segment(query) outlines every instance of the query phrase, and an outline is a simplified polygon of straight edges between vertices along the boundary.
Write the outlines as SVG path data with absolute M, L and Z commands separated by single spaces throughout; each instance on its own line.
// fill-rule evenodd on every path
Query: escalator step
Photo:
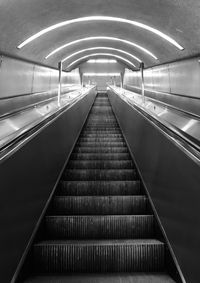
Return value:
M 129 169 L 133 168 L 133 162 L 130 160 L 125 160 L 117 161 L 119 160 L 106 161 L 92 160 L 94 161 L 73 160 L 71 159 L 68 164 L 68 168 L 75 169 Z
M 118 138 L 114 137 L 115 138 L 111 137 L 84 137 L 86 138 L 82 137 L 77 141 L 80 142 L 105 142 L 103 143 L 108 142 L 122 142 L 125 140 L 121 137 L 116 137 Z
M 82 147 L 92 147 L 90 148 L 95 147 L 126 147 L 126 143 L 124 142 L 101 142 L 103 141 L 99 142 L 98 141 L 92 142 L 79 142 L 78 140 L 77 145 L 77 146 Z
M 98 153 L 97 151 L 92 153 L 88 152 L 73 152 L 71 156 L 71 157 L 74 161 L 75 159 L 82 160 L 131 160 L 130 158 L 130 154 L 127 152 L 122 153 L 118 152 L 108 153 L 110 152 L 104 153 Z
M 154 235 L 154 219 L 153 215 L 117 215 L 109 216 L 111 215 L 101 216 L 90 216 L 47 216 L 45 220 L 45 228 L 47 235 L 48 239 L 113 239 L 133 239 L 138 238 L 145 239 L 152 238 Z
M 150 272 L 163 271 L 164 267 L 164 245 L 162 242 L 155 240 L 117 240 L 97 241 L 93 240 L 83 241 L 74 241 L 46 241 L 40 242 L 34 245 L 33 253 L 35 266 L 38 271 L 55 273 L 56 272 L 63 273 L 68 272 L 142 272 Z
M 85 273 L 58 275 L 34 275 L 26 280 L 25 283 L 81 283 L 135 283 L 175 283 L 175 282 L 170 276 L 163 272 L 153 273 L 150 272 L 146 273 L 139 273 L 135 272 L 133 273 L 129 272 L 131 273 Z
M 94 181 L 62 181 L 60 184 L 59 190 L 58 190 L 57 194 L 62 195 L 72 195 L 76 196 L 93 195 L 137 195 L 141 194 L 140 185 L 140 181 L 102 181 L 98 182 Z
M 136 196 L 130 195 L 132 196 L 55 196 L 53 200 L 49 209 L 49 214 L 58 215 L 118 215 L 130 215 L 134 214 L 139 215 L 137 214 L 143 215 L 148 213 L 148 207 L 147 198 L 144 196 Z
M 126 147 L 75 147 L 74 152 L 87 153 L 128 153 L 128 148 Z
M 108 134 L 106 133 L 113 134 L 121 134 L 121 131 L 118 129 L 112 130 L 106 129 L 108 130 L 104 129 L 105 130 L 101 129 L 103 130 L 95 129 L 97 130 L 93 129 L 88 129 L 84 130 L 84 133 L 87 134 Z
M 97 134 L 99 133 L 91 134 L 86 134 L 84 131 L 80 136 L 80 138 L 123 138 L 122 134 L 121 133 L 119 134 L 109 134 L 111 133 L 105 134 Z
M 122 169 L 124 170 L 118 169 L 92 169 L 69 169 L 64 172 L 63 177 L 66 180 L 72 180 L 76 181 L 83 180 L 96 180 L 94 181 L 103 180 L 135 180 L 136 178 L 136 171 L 133 169 Z

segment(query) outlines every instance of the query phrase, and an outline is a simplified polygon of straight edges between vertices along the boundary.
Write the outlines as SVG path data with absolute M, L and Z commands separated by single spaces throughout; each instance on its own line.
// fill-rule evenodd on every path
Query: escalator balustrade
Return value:
M 155 218 L 151 211 L 148 198 L 141 189 L 140 180 L 125 141 L 106 94 L 98 94 L 79 138 L 75 146 L 43 222 L 43 233 L 42 238 L 35 242 L 32 251 L 32 264 L 33 274 L 25 282 L 136 282 L 140 283 L 155 282 L 175 282 L 166 274 L 165 251 L 165 243 L 157 237 L 155 226 Z

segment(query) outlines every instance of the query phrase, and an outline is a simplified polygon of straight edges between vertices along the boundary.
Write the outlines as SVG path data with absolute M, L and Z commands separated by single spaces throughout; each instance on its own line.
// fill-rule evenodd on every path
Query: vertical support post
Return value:
M 121 81 L 120 85 L 121 89 L 121 93 L 123 89 L 123 73 L 120 74 Z
M 143 103 L 145 103 L 145 99 L 144 84 L 144 65 L 143 61 L 140 65 L 141 79 L 141 91 L 142 99 Z
M 58 90 L 58 105 L 60 108 L 61 102 L 61 98 L 62 84 L 62 62 L 60 62 L 58 63 L 59 75 Z

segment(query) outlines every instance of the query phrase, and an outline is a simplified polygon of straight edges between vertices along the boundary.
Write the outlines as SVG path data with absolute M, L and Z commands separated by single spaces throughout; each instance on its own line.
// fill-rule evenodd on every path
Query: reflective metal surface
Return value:
M 0 178 L 1 182 L 0 193 L 1 194 L 0 203 L 1 210 L 0 217 L 1 230 L 0 237 L 0 263 L 3 268 L 0 268 L 0 282 L 7 283 L 11 281 L 21 257 L 29 241 L 38 220 L 51 193 L 62 168 L 65 162 L 70 154 L 74 144 L 81 130 L 90 108 L 94 101 L 97 92 L 93 88 L 88 94 L 79 99 L 65 110 L 65 109 L 50 122 L 39 129 L 22 145 L 18 147 L 16 151 L 0 162 Z
M 199 283 L 200 273 L 199 265 L 200 259 L 200 247 L 199 243 L 200 231 L 200 221 L 199 204 L 200 192 L 199 188 L 200 180 L 200 162 L 196 162 L 188 155 L 185 152 L 175 141 L 158 128 L 152 121 L 136 109 L 136 106 L 132 106 L 113 91 L 110 91 L 109 97 L 114 111 L 124 135 L 134 156 L 140 172 L 150 195 L 167 236 L 185 278 L 186 282 Z
M 141 107 L 151 115 L 162 122 L 164 122 L 178 129 L 185 134 L 193 139 L 198 142 L 200 141 L 200 118 L 196 115 L 191 115 L 188 113 L 174 108 L 159 101 L 157 101 L 148 97 L 145 97 L 145 102 L 143 102 L 142 97 L 142 96 L 134 92 L 129 91 L 127 90 L 112 86 L 111 88 L 117 93 L 121 95 L 126 100 L 130 103 L 139 105 Z
M 17 137 L 19 136 L 50 116 L 58 111 L 64 107 L 72 105 L 77 99 L 80 99 L 88 93 L 94 86 L 88 87 L 90 86 L 74 91 L 68 93 L 61 96 L 60 107 L 57 101 L 57 97 L 56 97 L 45 103 L 39 104 L 31 108 L 17 113 L 8 117 L 0 119 L 0 148 L 1 148 Z

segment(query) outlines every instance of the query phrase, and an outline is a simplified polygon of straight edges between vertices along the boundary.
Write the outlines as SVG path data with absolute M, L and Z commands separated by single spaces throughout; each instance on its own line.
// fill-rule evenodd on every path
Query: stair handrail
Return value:
M 146 108 L 125 96 L 123 92 L 118 91 L 110 85 L 108 85 L 110 89 L 122 99 L 129 105 L 136 110 L 146 118 L 151 121 L 154 125 L 166 135 L 174 142 L 191 158 L 197 163 L 200 165 L 200 142 L 183 132 L 182 132 L 177 128 L 169 123 L 166 122 L 160 119 L 155 115 L 146 109 Z
M 96 86 L 90 86 L 84 92 L 80 91 L 79 93 L 80 95 L 72 99 L 69 103 L 62 105 L 56 109 L 53 113 L 43 119 L 39 122 L 35 124 L 31 127 L 15 137 L 7 143 L 2 146 L 0 146 L 0 162 L 4 161 L 7 158 L 25 144 L 30 139 L 34 136 L 38 134 L 38 132 L 39 132 L 46 127 L 56 119 L 64 112 L 68 110 L 75 104 L 87 95 L 92 89 L 96 88 Z

